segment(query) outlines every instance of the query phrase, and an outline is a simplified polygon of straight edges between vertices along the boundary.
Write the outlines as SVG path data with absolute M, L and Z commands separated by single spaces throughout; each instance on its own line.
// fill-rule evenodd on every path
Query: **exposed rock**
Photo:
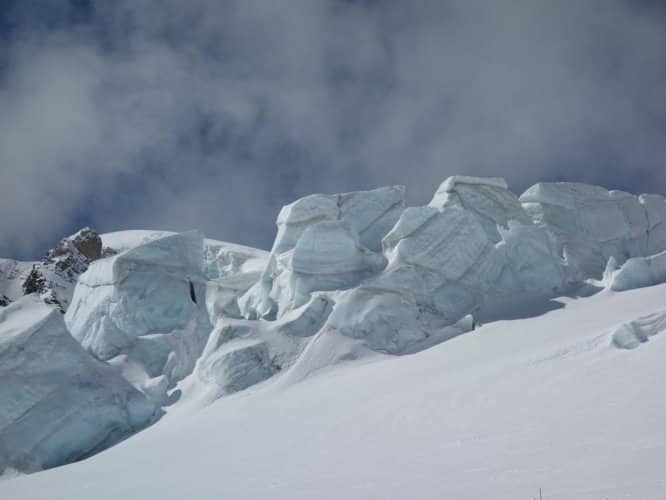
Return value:
M 47 285 L 46 280 L 42 274 L 37 267 L 38 266 L 33 266 L 32 270 L 22 285 L 24 294 L 26 295 L 30 294 L 35 293 L 41 294 L 47 291 Z
M 9 296 L 10 300 L 15 299 L 21 294 L 25 295 L 35 293 L 39 294 L 45 303 L 56 305 L 60 308 L 61 312 L 65 312 L 70 302 L 74 287 L 79 275 L 86 271 L 92 261 L 101 257 L 101 238 L 97 233 L 89 228 L 84 228 L 76 233 L 61 240 L 54 248 L 50 249 L 42 261 L 32 263 L 2 260 L 0 264 L 0 285 L 7 291 L 13 291 L 16 297 Z M 15 293 L 20 290 L 19 295 Z
M 77 232 L 72 238 L 73 245 L 90 261 L 93 261 L 101 257 L 102 249 L 102 241 L 100 236 L 94 231 L 88 227 L 86 227 Z

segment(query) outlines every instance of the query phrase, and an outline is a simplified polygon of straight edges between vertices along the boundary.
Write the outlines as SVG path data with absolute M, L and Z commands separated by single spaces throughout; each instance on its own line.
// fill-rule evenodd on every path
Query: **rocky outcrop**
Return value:
M 102 242 L 101 237 L 90 228 L 84 228 L 76 233 L 63 239 L 53 248 L 48 251 L 44 259 L 38 262 L 23 262 L 6 259 L 0 259 L 0 298 L 4 296 L 11 302 L 17 299 L 21 296 L 34 293 L 39 294 L 45 303 L 55 305 L 64 313 L 69 305 L 76 282 L 80 274 L 86 271 L 91 262 L 103 257 Z M 0 299 L 1 308 L 4 301 Z
M 72 243 L 77 250 L 86 257 L 87 261 L 93 261 L 99 258 L 102 254 L 102 240 L 98 233 L 87 227 L 79 231 L 71 237 Z

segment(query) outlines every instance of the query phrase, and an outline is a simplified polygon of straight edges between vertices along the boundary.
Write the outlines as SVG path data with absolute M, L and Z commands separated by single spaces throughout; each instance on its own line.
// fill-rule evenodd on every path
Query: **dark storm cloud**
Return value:
M 286 2 L 194 0 L 80 1 L 18 2 L 4 10 L 0 76 L 0 254 L 33 254 L 84 220 L 102 230 L 137 227 L 180 229 L 197 227 L 214 237 L 267 247 L 273 238 L 275 214 L 282 204 L 314 191 L 332 192 L 406 183 L 410 202 L 425 202 L 444 178 L 455 173 L 505 176 L 516 192 L 541 179 L 579 180 L 636 191 L 666 191 L 663 163 L 666 152 L 666 16 L 658 3 L 619 0 L 385 1 L 292 0 Z

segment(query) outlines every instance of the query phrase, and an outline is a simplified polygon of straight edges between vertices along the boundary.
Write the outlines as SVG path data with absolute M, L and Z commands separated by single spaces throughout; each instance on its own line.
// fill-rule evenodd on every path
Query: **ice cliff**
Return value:
M 166 396 L 166 391 L 191 371 L 203 347 L 210 330 L 206 308 L 206 281 L 203 271 L 203 236 L 196 232 L 165 236 L 93 263 L 80 278 L 64 320 L 74 338 L 97 358 L 106 361 L 114 361 L 143 374 L 143 380 L 132 380 L 160 403 Z
M 0 472 L 8 467 L 18 470 L 30 472 L 81 459 L 105 448 L 132 434 L 153 422 L 159 416 L 159 410 L 141 393 L 134 388 L 114 369 L 88 355 L 67 331 L 60 312 L 55 308 L 45 304 L 35 295 L 27 295 L 0 311 L 0 436 Z
M 277 234 L 270 252 L 207 239 L 197 232 L 128 231 L 106 234 L 82 248 L 75 234 L 60 245 L 68 251 L 50 257 L 54 262 L 78 255 L 67 267 L 76 286 L 72 294 L 64 288 L 56 304 L 66 311 L 64 321 L 49 312 L 49 327 L 96 370 L 107 369 L 111 381 L 145 406 L 144 417 L 128 423 L 110 417 L 118 429 L 134 429 L 147 422 L 150 405 L 166 406 L 194 398 L 206 402 L 274 378 L 277 384 L 293 382 L 329 365 L 368 356 L 400 355 L 413 352 L 472 330 L 480 319 L 502 316 L 509 309 L 524 302 L 549 299 L 592 280 L 616 291 L 666 281 L 666 200 L 661 195 L 635 195 L 575 183 L 539 183 L 517 197 L 503 179 L 456 176 L 443 181 L 427 206 L 405 207 L 403 187 L 389 187 L 351 193 L 310 195 L 283 207 L 277 218 Z M 75 412 L 70 421 L 73 429 L 78 425 L 95 438 L 70 450 L 62 440 L 48 440 L 24 453 L 23 463 L 48 466 L 76 459 L 111 442 L 81 414 Z M 0 305 L 15 301 L 32 265 L 0 260 Z M 8 439 L 17 439 L 12 425 L 22 425 L 17 413 L 9 413 L 0 429 Z M 10 305 L 0 318 L 0 330 L 9 339 L 8 326 L 19 305 Z M 0 371 L 14 372 L 11 358 L 0 356 Z M 68 373 L 69 366 L 53 368 L 57 374 Z M 45 412 L 54 401 L 47 398 L 41 407 Z M 626 344 L 627 333 L 618 336 Z

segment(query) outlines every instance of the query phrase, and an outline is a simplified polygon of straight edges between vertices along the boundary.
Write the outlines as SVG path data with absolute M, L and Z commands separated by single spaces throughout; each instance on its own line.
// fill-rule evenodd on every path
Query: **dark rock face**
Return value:
M 82 269 L 76 269 L 75 272 L 79 273 L 84 271 L 87 267 L 88 263 L 101 257 L 102 253 L 102 241 L 98 233 L 88 227 L 86 227 L 71 236 L 62 239 L 57 246 L 47 252 L 45 262 L 51 263 L 52 262 L 60 263 L 60 270 L 65 271 L 73 266 Z
M 24 294 L 27 295 L 33 293 L 44 293 L 47 289 L 47 285 L 46 281 L 44 277 L 40 272 L 36 265 L 34 265 L 30 273 L 24 282 L 22 286 Z
M 72 241 L 75 247 L 90 261 L 98 259 L 102 253 L 102 239 L 97 233 L 88 227 L 81 229 L 77 234 L 75 234 Z
M 3 295 L 1 296 L 0 297 L 0 307 L 4 307 L 8 306 L 11 302 L 11 301 L 7 296 Z
M 40 262 L 35 264 L 22 285 L 24 294 L 38 293 L 46 304 L 57 305 L 63 314 L 69 303 L 73 289 L 79 275 L 86 271 L 91 261 L 102 257 L 102 240 L 98 233 L 87 227 L 74 234 L 63 239 L 53 248 L 48 251 L 44 259 Z

